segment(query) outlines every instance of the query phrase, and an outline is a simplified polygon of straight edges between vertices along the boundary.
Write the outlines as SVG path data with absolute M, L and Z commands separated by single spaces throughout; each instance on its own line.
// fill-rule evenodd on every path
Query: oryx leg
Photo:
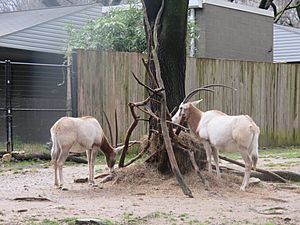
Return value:
M 208 170 L 211 174 L 212 172 L 212 165 L 211 158 L 212 150 L 211 146 L 209 142 L 205 140 L 202 141 L 202 142 L 206 152 L 207 161 L 208 165 Z
M 251 157 L 250 156 L 247 150 L 247 148 L 243 147 L 241 147 L 240 150 L 241 155 L 245 163 L 245 172 L 242 185 L 241 185 L 240 189 L 241 191 L 245 191 L 246 187 L 248 186 L 251 173 L 252 163 Z

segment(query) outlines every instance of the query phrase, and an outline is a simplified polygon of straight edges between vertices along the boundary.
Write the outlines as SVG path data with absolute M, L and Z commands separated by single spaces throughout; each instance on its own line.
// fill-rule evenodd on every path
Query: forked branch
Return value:
M 147 99 L 141 102 L 133 103 L 131 102 L 127 105 L 129 105 L 132 116 L 134 120 L 131 124 L 126 133 L 124 147 L 121 154 L 118 166 L 120 167 L 118 168 L 124 167 L 124 163 L 127 152 L 128 152 L 129 144 L 130 137 L 133 131 L 138 124 L 140 116 L 138 116 L 135 112 L 134 107 L 147 104 L 150 99 L 150 97 L 147 98 Z
M 258 171 L 258 172 L 266 174 L 281 182 L 286 183 L 287 183 L 287 180 L 286 180 L 277 174 L 270 171 L 265 170 L 257 168 L 256 167 L 256 171 Z M 235 160 L 230 159 L 224 156 L 219 155 L 220 160 L 221 159 L 229 162 L 242 167 L 246 167 L 245 166 L 244 164 L 239 162 Z

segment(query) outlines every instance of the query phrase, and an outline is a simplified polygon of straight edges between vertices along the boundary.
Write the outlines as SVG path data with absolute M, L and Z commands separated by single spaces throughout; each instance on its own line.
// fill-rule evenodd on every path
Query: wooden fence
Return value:
M 260 146 L 300 145 L 300 64 L 281 64 L 250 62 L 226 60 L 187 58 L 186 92 L 202 85 L 214 83 L 222 83 L 236 87 L 237 91 L 220 88 L 216 88 L 216 94 L 201 93 L 195 98 L 204 98 L 204 103 L 200 106 L 202 110 L 218 109 L 230 114 L 249 114 L 261 128 Z M 106 134 L 108 135 L 107 125 L 103 116 L 103 111 L 107 112 L 110 122 L 114 125 L 114 111 L 117 110 L 119 129 L 119 141 L 123 140 L 127 129 L 132 121 L 131 115 L 127 103 L 131 101 L 139 101 L 145 99 L 145 90 L 136 82 L 131 74 L 132 71 L 144 81 L 145 70 L 141 61 L 143 55 L 134 53 L 84 51 L 78 51 L 78 106 L 80 115 L 93 115 L 98 119 L 104 128 Z M 146 133 L 147 123 L 141 123 L 134 132 L 133 138 L 139 138 Z

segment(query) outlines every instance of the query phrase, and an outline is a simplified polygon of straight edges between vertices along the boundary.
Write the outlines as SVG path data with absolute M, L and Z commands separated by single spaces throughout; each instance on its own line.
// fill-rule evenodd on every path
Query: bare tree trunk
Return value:
M 164 10 L 161 16 L 157 34 L 158 45 L 157 54 L 160 67 L 160 72 L 166 96 L 166 103 L 169 112 L 181 103 L 185 96 L 185 80 L 186 58 L 186 43 L 187 23 L 188 1 L 184 0 L 177 0 L 175 5 L 172 0 L 164 0 Z M 146 28 L 148 44 L 149 59 L 153 60 L 154 56 L 151 53 L 151 47 L 153 44 L 153 32 L 155 21 L 161 5 L 162 0 L 153 1 L 149 0 L 144 0 L 146 11 L 151 32 Z M 181 172 L 185 173 L 191 171 L 193 168 L 191 164 L 189 154 L 174 146 L 174 154 Z M 157 163 L 157 168 L 162 172 L 172 172 L 172 167 L 170 164 L 170 152 L 162 151 L 158 150 L 158 153 L 155 157 L 154 163 Z M 149 69 L 154 78 L 148 82 L 152 88 L 157 88 L 159 82 L 155 78 L 156 71 L 152 61 L 149 62 Z M 154 102 L 151 102 L 151 109 L 158 114 L 161 109 L 160 105 Z M 156 120 L 150 120 L 150 129 L 161 129 L 157 127 Z M 160 139 L 159 134 L 153 134 L 154 138 Z M 167 146 L 164 145 L 159 147 L 165 148 Z
M 165 0 L 165 9 L 162 15 L 160 27 L 158 31 L 158 40 L 159 44 L 158 53 L 158 57 L 161 67 L 161 74 L 164 84 L 166 90 L 167 104 L 169 111 L 180 104 L 185 95 L 185 80 L 186 58 L 186 41 L 187 21 L 188 1 L 182 0 L 177 0 L 175 5 L 172 0 Z M 152 29 L 159 9 L 161 4 L 161 0 L 157 1 L 145 0 L 145 4 L 150 25 Z M 151 72 L 155 75 L 155 70 Z M 148 37 L 153 34 L 147 34 Z M 148 44 L 148 50 L 149 48 L 149 42 Z

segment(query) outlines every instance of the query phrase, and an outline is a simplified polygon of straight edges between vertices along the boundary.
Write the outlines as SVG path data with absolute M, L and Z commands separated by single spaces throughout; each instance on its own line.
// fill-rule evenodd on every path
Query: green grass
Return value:
M 15 174 L 21 173 L 25 171 L 28 172 L 37 172 L 37 168 L 42 168 L 49 167 L 50 162 L 38 161 L 22 161 L 14 162 L 16 161 L 11 161 L 9 162 L 4 162 L 0 171 L 0 174 L 8 171 L 12 171 Z
M 287 148 L 279 148 L 261 149 L 259 151 L 259 158 L 276 158 L 280 157 L 285 159 L 296 158 L 300 158 L 300 147 L 289 147 Z M 241 159 L 241 156 L 239 152 L 221 152 L 220 154 L 232 159 L 237 160 L 237 159 Z
M 17 139 L 18 140 L 14 140 L 13 145 L 14 151 L 23 151 L 26 153 L 36 153 L 49 152 L 48 148 L 47 148 L 46 144 L 38 143 L 25 143 Z M 4 142 L 0 142 L 0 151 L 6 151 L 6 146 Z
M 36 219 L 31 219 L 25 223 L 27 224 L 25 225 L 60 225 L 62 224 L 57 221 L 48 219 L 44 219 L 43 221 L 39 222 L 34 220 Z
M 300 165 L 300 162 L 298 161 L 287 161 L 289 162 L 275 163 L 268 163 L 264 165 L 267 167 L 288 167 L 293 166 Z
M 50 161 L 35 160 L 25 161 L 13 161 L 13 160 L 9 162 L 4 162 L 0 171 L 0 175 L 7 171 L 11 171 L 15 174 L 23 172 L 25 169 L 26 171 L 30 170 L 34 173 L 34 168 L 47 168 L 51 166 Z M 26 154 L 37 153 L 50 153 L 48 148 L 47 150 L 47 148 L 46 144 L 32 143 L 23 143 L 20 141 L 15 141 L 14 146 L 14 151 L 25 152 Z M 137 146 L 133 146 L 135 147 L 130 148 L 128 153 L 126 157 L 125 163 L 127 162 L 138 154 L 138 150 Z M 106 161 L 105 156 L 101 153 L 99 153 L 96 159 L 96 165 L 105 165 Z M 78 165 L 77 163 L 69 161 L 66 161 L 64 164 L 65 166 Z M 83 153 L 81 157 L 84 159 L 86 159 L 85 153 Z M 4 146 L 4 142 L 0 142 L 0 146 Z M 104 172 L 99 169 L 95 171 L 98 172 Z M 5 151 L 4 147 L 3 149 L 0 149 L 0 151 Z M 117 163 L 118 161 L 120 156 L 117 157 Z

